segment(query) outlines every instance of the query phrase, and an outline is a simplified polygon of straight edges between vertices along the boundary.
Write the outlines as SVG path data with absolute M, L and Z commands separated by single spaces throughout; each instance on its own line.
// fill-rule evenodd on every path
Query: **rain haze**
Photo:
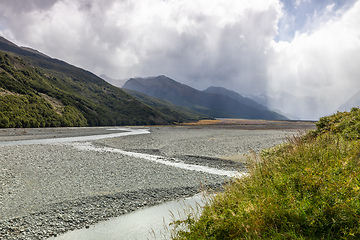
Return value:
M 21 0 L 0 0 L 0 35 L 19 45 L 34 48 L 52 57 L 57 58 L 90 71 L 98 75 L 104 74 L 115 79 L 125 79 L 137 76 L 143 77 L 165 75 L 177 81 L 200 90 L 205 89 L 210 86 L 221 86 L 245 95 L 264 100 L 269 107 L 302 119 L 315 119 L 332 113 L 360 90 L 360 0 L 190 0 Z

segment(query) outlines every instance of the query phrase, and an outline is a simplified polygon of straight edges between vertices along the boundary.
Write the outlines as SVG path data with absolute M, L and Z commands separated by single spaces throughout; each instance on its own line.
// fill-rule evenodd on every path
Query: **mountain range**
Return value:
M 280 114 L 269 110 L 252 100 L 244 97 L 237 93 L 223 88 L 215 87 L 211 87 L 203 91 L 198 90 L 186 85 L 180 83 L 168 77 L 161 75 L 162 76 L 143 78 L 131 78 L 123 85 L 123 89 L 129 89 L 135 91 L 157 98 L 166 100 L 176 105 L 182 106 L 212 117 L 219 118 L 234 118 L 257 119 L 286 120 L 287 118 Z
M 358 92 L 355 94 L 347 101 L 336 110 L 337 111 L 348 111 L 352 108 L 355 107 L 359 107 L 360 105 L 360 92 Z
M 141 102 L 117 87 L 113 86 L 89 71 L 73 66 L 63 61 L 52 58 L 33 49 L 20 47 L 0 36 L 0 127 L 46 127 L 69 126 L 95 126 L 130 125 L 170 124 L 178 120 L 180 114 L 183 121 L 198 120 L 200 116 L 195 117 L 169 110 L 167 114 Z
M 164 76 L 141 78 L 132 78 L 127 80 L 116 80 L 103 75 L 99 77 L 90 72 L 57 59 L 52 58 L 34 49 L 19 46 L 0 36 L 0 127 L 100 126 L 125 125 L 171 124 L 175 122 L 194 121 L 205 118 L 237 118 L 283 120 L 290 119 L 310 119 L 311 114 L 319 117 L 331 113 L 329 109 L 324 109 L 325 104 L 310 97 L 302 98 L 285 93 L 274 95 L 265 94 L 245 97 L 236 92 L 220 87 L 210 87 L 205 90 L 201 91 L 180 83 L 168 77 Z M 357 93 L 337 110 L 348 110 L 352 107 L 360 105 L 360 93 Z M 297 110 L 293 107 L 301 105 Z
M 272 110 L 284 115 L 290 119 L 299 120 L 314 120 L 326 115 L 328 115 L 332 113 L 335 107 L 331 105 L 323 99 L 315 97 L 305 96 L 300 97 L 286 92 L 279 92 L 274 94 L 264 93 L 257 95 L 253 95 L 247 96 L 251 99 L 267 107 Z
M 106 76 L 108 75 L 102 74 L 99 76 L 107 82 L 114 86 L 121 88 L 128 79 L 116 79 Z

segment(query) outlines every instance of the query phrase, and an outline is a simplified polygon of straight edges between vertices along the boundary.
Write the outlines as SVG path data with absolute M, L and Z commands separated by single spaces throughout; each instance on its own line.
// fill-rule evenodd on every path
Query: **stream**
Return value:
M 189 198 L 168 202 L 158 205 L 141 209 L 138 210 L 91 226 L 87 228 L 71 231 L 56 237 L 49 238 L 48 240 L 127 240 L 158 239 L 170 239 L 172 226 L 168 227 L 172 221 L 182 219 L 191 209 L 195 209 L 199 212 L 201 211 L 201 207 L 205 205 L 205 199 L 202 194 L 198 194 Z

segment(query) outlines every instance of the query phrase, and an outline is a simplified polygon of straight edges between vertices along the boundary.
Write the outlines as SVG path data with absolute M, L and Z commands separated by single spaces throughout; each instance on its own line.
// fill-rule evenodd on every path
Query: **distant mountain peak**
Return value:
M 119 87 L 121 88 L 128 79 L 115 79 L 108 76 L 104 74 L 101 74 L 99 77 L 103 79 L 107 82 L 114 86 Z
M 171 102 L 174 104 L 189 108 L 212 117 L 223 118 L 272 119 L 287 119 L 287 118 L 277 113 L 269 111 L 263 106 L 251 100 L 246 98 L 235 92 L 219 87 L 211 87 L 204 91 L 200 91 L 189 86 L 178 82 L 164 75 L 159 75 L 161 76 L 142 78 L 131 78 L 124 84 L 123 88 L 140 92 L 150 96 L 166 100 Z
M 227 96 L 233 99 L 251 107 L 261 110 L 269 110 L 264 106 L 249 98 L 245 97 L 241 95 L 237 92 L 221 87 L 210 86 L 205 90 L 203 91 L 206 92 L 210 93 L 221 94 Z
M 267 107 L 272 110 L 278 112 L 292 119 L 311 120 L 317 120 L 319 117 L 327 115 L 332 111 L 326 103 L 325 105 L 325 100 L 323 99 L 311 96 L 300 96 L 286 92 L 272 92 L 268 93 L 263 93 L 257 96 L 253 95 L 250 96 L 251 99 Z M 274 109 L 279 109 L 277 110 L 273 110 Z
M 347 111 L 351 110 L 351 108 L 355 107 L 359 107 L 360 105 L 360 91 L 355 94 L 343 104 L 336 110 L 339 111 Z

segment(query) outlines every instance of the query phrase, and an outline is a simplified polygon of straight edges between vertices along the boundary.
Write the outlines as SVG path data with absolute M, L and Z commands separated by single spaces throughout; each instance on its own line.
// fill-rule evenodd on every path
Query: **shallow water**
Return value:
M 90 226 L 87 230 L 86 228 L 72 231 L 49 239 L 56 240 L 130 240 L 135 239 L 139 240 L 146 239 L 170 239 L 170 231 L 165 231 L 165 226 L 168 226 L 173 220 L 177 220 L 185 216 L 185 213 L 189 211 L 189 207 L 200 211 L 201 207 L 204 206 L 205 202 L 203 195 L 199 194 L 193 197 L 165 203 L 155 206 L 137 210 L 137 211 Z
M 196 209 L 197 203 L 203 206 L 200 195 L 195 197 L 181 201 L 175 201 L 148 208 L 141 209 L 136 211 L 92 226 L 88 229 L 84 229 L 68 232 L 55 238 L 50 238 L 55 240 L 68 239 L 90 240 L 101 239 L 108 240 L 115 239 L 167 239 L 163 236 L 169 236 L 169 232 L 164 232 L 164 225 L 168 225 L 173 219 L 169 211 L 174 213 L 177 218 L 179 212 L 183 213 L 184 209 L 184 203 Z M 179 168 L 210 173 L 225 176 L 231 176 L 238 175 L 239 172 L 229 171 L 191 164 L 187 164 L 176 159 L 141 153 L 125 151 L 120 149 L 105 147 L 94 144 L 88 141 L 110 138 L 150 133 L 149 129 L 118 128 L 109 129 L 106 130 L 115 130 L 123 132 L 85 136 L 57 138 L 40 139 L 0 142 L 0 146 L 11 146 L 41 144 L 57 144 L 59 143 L 68 145 L 84 151 L 104 151 L 139 158 L 174 167 Z
M 23 145 L 44 144 L 50 144 L 65 143 L 70 142 L 87 141 L 98 140 L 102 139 L 119 137 L 126 136 L 144 134 L 148 134 L 150 133 L 148 129 L 143 129 L 121 128 L 110 128 L 106 130 L 108 130 L 112 131 L 116 130 L 118 131 L 122 131 L 124 132 L 117 133 L 113 133 L 97 135 L 70 137 L 57 138 L 39 139 L 26 140 L 12 141 L 6 141 L 0 142 L 0 146 L 14 146 Z
M 88 151 L 108 152 L 117 153 L 124 155 L 149 160 L 158 163 L 178 168 L 195 171 L 203 172 L 218 175 L 232 177 L 240 177 L 247 173 L 242 173 L 238 171 L 231 171 L 214 168 L 199 165 L 189 164 L 183 162 L 179 160 L 172 158 L 171 159 L 161 156 L 125 151 L 118 149 L 106 147 L 99 147 L 92 145 L 89 141 L 84 143 L 74 144 L 73 146 L 79 150 Z

